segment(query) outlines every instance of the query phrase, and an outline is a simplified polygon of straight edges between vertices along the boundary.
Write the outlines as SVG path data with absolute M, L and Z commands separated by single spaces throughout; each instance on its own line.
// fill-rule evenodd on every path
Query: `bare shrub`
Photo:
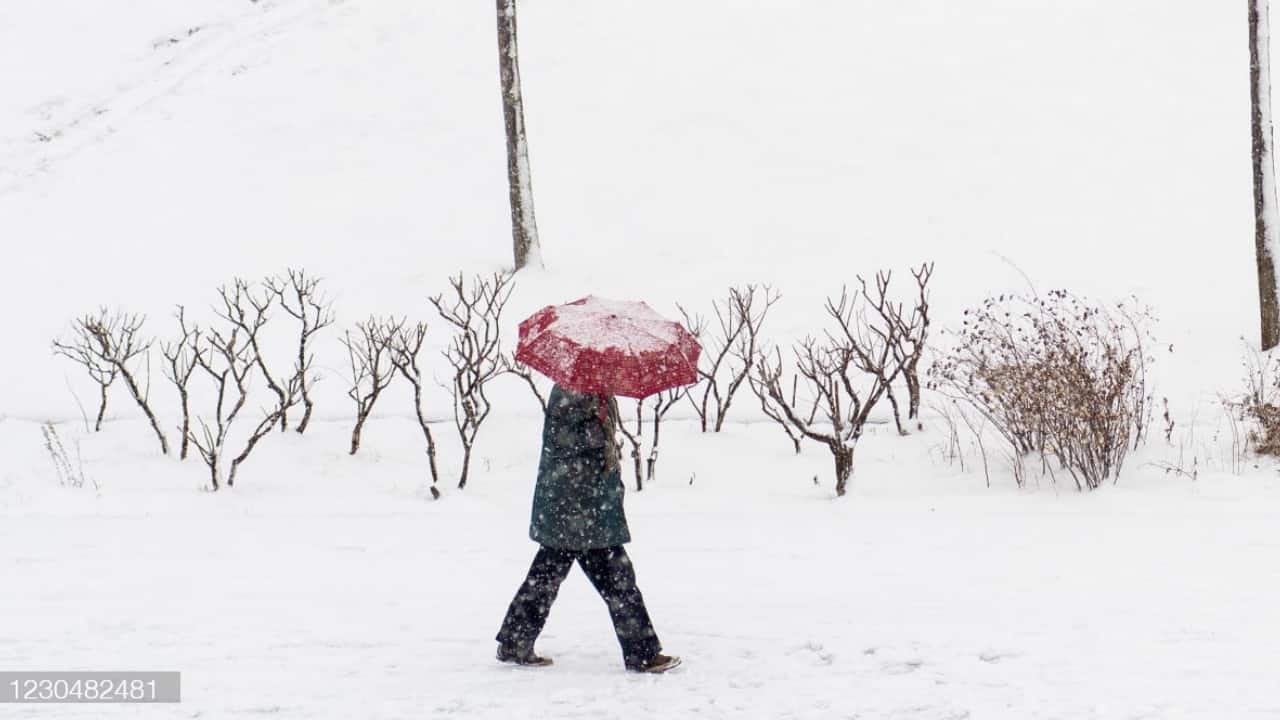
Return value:
M 1246 349 L 1241 364 L 1244 371 L 1244 391 L 1235 398 L 1222 398 L 1221 402 L 1235 429 L 1238 425 L 1237 420 L 1247 426 L 1244 432 L 1247 443 L 1256 454 L 1280 456 L 1280 360 L 1274 352 L 1261 353 L 1246 343 Z
M 758 373 L 754 373 L 748 377 L 750 386 L 760 403 L 762 412 L 784 431 L 791 443 L 796 454 L 801 453 L 801 443 L 804 437 L 801 433 L 795 430 L 780 409 L 780 405 L 770 401 L 770 394 L 763 384 L 763 377 Z M 793 373 L 790 377 L 790 394 L 787 405 L 797 409 L 801 407 L 798 394 L 799 388 L 799 374 Z M 783 377 L 783 365 L 779 351 L 775 348 L 777 376 L 775 380 L 780 390 L 788 386 Z M 803 415 L 809 425 L 816 421 L 820 398 L 815 395 L 812 399 L 808 413 Z
M 689 388 L 674 388 L 654 395 L 651 407 L 651 441 L 650 452 L 646 461 L 646 483 L 652 483 L 656 478 L 656 468 L 659 455 L 662 423 L 668 411 L 687 395 Z M 641 490 L 642 486 L 637 482 L 637 490 Z
M 162 343 L 162 353 L 167 363 L 162 369 L 164 375 L 175 387 L 178 393 L 181 418 L 179 429 L 181 440 L 179 459 L 185 460 L 189 453 L 191 430 L 190 395 L 189 388 L 190 380 L 198 364 L 197 359 L 201 346 L 199 329 L 195 327 L 188 327 L 183 306 L 178 306 L 175 314 L 178 321 L 181 336 L 176 341 Z
M 621 416 L 621 412 L 616 399 L 612 399 L 612 413 L 617 419 L 617 429 L 623 434 L 631 448 L 630 456 L 633 462 L 633 467 L 637 490 L 641 490 L 643 486 L 642 468 L 643 422 L 643 400 L 635 401 L 634 429 L 628 427 L 628 421 Z
M 903 378 L 908 390 L 908 420 L 918 420 L 921 401 L 921 386 L 919 368 L 927 346 L 928 334 L 931 322 L 928 292 L 928 284 L 933 274 L 934 263 L 923 263 L 920 268 L 910 272 L 915 280 L 918 294 L 913 303 L 911 313 L 904 315 L 901 305 L 889 305 L 884 319 L 896 325 L 893 347 L 896 361 L 901 365 Z M 894 402 L 895 417 L 900 433 L 902 429 L 901 419 L 897 417 L 898 407 Z
M 44 446 L 54 466 L 56 478 L 61 486 L 79 489 L 85 486 L 86 481 L 92 482 L 94 488 L 98 489 L 97 481 L 86 475 L 79 440 L 73 440 L 72 445 L 74 449 L 74 461 L 56 428 L 52 422 L 46 422 L 41 425 L 41 431 L 44 442 Z
M 1060 290 L 1029 299 L 1014 294 L 988 298 L 978 307 L 964 311 L 963 325 L 930 373 L 931 388 L 979 413 L 1006 442 L 1019 486 L 1025 483 L 1021 462 L 1028 455 L 1040 458 L 1042 471 L 1052 475 L 1054 465 L 1069 473 L 1079 489 L 1095 489 L 1108 479 L 1117 479 L 1127 454 L 1144 440 L 1151 418 L 1152 399 L 1147 384 L 1149 329 L 1154 320 L 1149 309 L 1132 300 L 1116 304 L 1109 309 Z
M 507 368 L 501 348 L 500 328 L 502 312 L 514 288 L 514 277 L 508 273 L 496 273 L 487 277 L 475 276 L 468 287 L 461 274 L 449 280 L 454 294 L 446 303 L 443 293 L 430 299 L 442 318 L 454 328 L 453 339 L 443 354 L 453 369 L 451 382 L 447 387 L 452 398 L 455 424 L 463 449 L 463 459 L 458 488 L 463 490 L 468 482 L 470 462 L 478 433 L 493 408 L 486 392 L 486 385 Z
M 946 435 L 945 445 L 940 446 L 941 455 L 944 461 L 949 464 L 958 464 L 961 472 L 965 472 L 965 460 L 959 430 L 958 412 L 954 407 L 954 402 L 947 402 L 943 403 L 930 403 L 935 415 L 940 418 L 945 425 Z
M 512 375 L 522 380 L 530 389 L 540 407 L 541 411 L 545 415 L 547 408 L 547 400 L 537 385 L 533 371 L 526 365 L 517 361 L 511 355 L 503 354 L 501 361 L 504 374 Z
M 1168 431 L 1169 443 L 1177 454 L 1146 464 L 1162 470 L 1165 474 L 1197 480 L 1201 472 L 1223 472 L 1238 476 L 1243 473 L 1254 450 L 1254 422 L 1245 411 L 1244 394 L 1217 393 L 1217 409 L 1223 411 L 1214 415 L 1214 424 L 1199 423 L 1199 404 L 1193 405 L 1189 416 L 1181 424 L 1181 432 Z M 1173 420 L 1165 420 L 1167 427 Z M 1202 431 L 1209 430 L 1207 438 Z
M 691 315 L 684 307 L 678 306 L 686 327 L 704 347 L 698 374 L 701 380 L 699 387 L 686 393 L 699 418 L 702 432 L 721 432 L 736 393 L 750 375 L 757 356 L 759 335 L 769 311 L 780 298 L 780 294 L 767 285 L 748 284 L 740 287 L 731 287 L 725 300 L 711 302 L 717 325 L 711 327 L 703 316 Z
M 616 401 L 613 410 L 619 421 L 618 426 L 631 448 L 636 491 L 642 491 L 647 483 L 654 482 L 661 438 L 661 425 L 668 411 L 686 397 L 689 388 L 675 388 L 635 401 L 634 425 L 629 426 L 628 421 L 620 416 Z M 646 458 L 643 450 L 645 445 L 646 427 L 649 427 L 649 452 Z M 649 409 L 648 424 L 645 415 L 646 403 Z
M 214 388 L 213 411 L 196 416 L 201 433 L 190 432 L 191 440 L 210 472 L 210 488 L 216 492 L 221 486 L 222 470 L 226 469 L 226 487 L 234 487 L 238 469 L 260 442 L 299 400 L 299 388 L 295 377 L 288 380 L 274 405 L 266 407 L 259 421 L 250 431 L 239 453 L 225 462 L 231 431 L 248 403 L 250 392 L 250 380 L 255 368 L 265 367 L 258 355 L 259 342 L 258 333 L 266 321 L 257 301 L 246 292 L 246 286 L 237 281 L 230 290 L 225 287 L 218 289 L 223 305 L 221 315 L 230 324 L 226 329 L 192 330 L 187 341 L 188 352 Z
M 275 277 L 264 280 L 264 285 L 275 297 L 277 304 L 298 322 L 298 352 L 294 362 L 294 381 L 298 384 L 304 414 L 295 431 L 300 434 L 305 433 L 313 413 L 314 403 L 310 394 L 311 387 L 317 380 L 309 375 L 315 357 L 309 346 L 314 335 L 334 323 L 332 303 L 319 289 L 321 279 L 310 275 L 304 270 L 288 269 L 286 278 Z M 287 418 L 282 418 L 282 430 L 287 426 Z
M 907 386 L 909 399 L 908 418 L 915 419 L 918 415 L 920 399 L 920 385 L 918 375 L 918 366 L 925 352 L 929 326 L 928 283 L 932 275 L 933 264 L 927 263 L 918 271 L 911 271 L 917 286 L 917 294 L 913 299 L 911 313 L 905 313 L 903 304 L 892 300 L 889 288 L 892 278 L 892 272 L 878 272 L 874 280 L 875 292 L 871 292 L 865 280 L 859 276 L 859 294 L 866 312 L 875 321 L 863 324 L 869 336 L 874 334 L 876 342 L 883 343 L 892 356 L 895 369 L 888 381 L 884 394 L 891 406 L 896 429 L 900 435 L 908 434 L 903 424 L 901 408 L 894 390 L 895 381 L 901 376 Z
M 86 314 L 73 322 L 74 338 L 67 342 L 55 340 L 53 346 L 55 352 L 84 366 L 100 390 L 100 405 L 95 430 L 100 430 L 107 404 L 107 390 L 117 377 L 123 379 L 131 395 L 148 420 L 160 444 L 163 455 L 168 453 L 168 442 L 149 404 L 150 363 L 149 356 L 152 340 L 139 337 L 146 317 L 118 312 L 112 313 L 101 307 L 96 315 Z M 146 364 L 141 370 L 132 366 L 139 358 Z M 139 371 L 146 373 L 141 376 L 146 388 L 139 381 Z
M 871 293 L 865 281 L 859 276 L 860 292 L 851 295 L 845 287 L 838 301 L 828 298 L 825 309 L 835 328 L 824 332 L 824 339 L 806 338 L 793 348 L 796 369 L 816 410 L 807 417 L 803 414 L 794 384 L 789 394 L 783 383 L 783 364 L 780 350 L 775 349 L 773 357 L 763 352 L 758 355 L 751 384 L 767 414 L 785 425 L 789 436 L 809 438 L 826 446 L 834 458 L 837 496 L 844 496 L 853 469 L 854 451 L 875 406 L 891 392 L 892 384 L 901 374 L 904 356 L 899 347 L 901 307 L 890 302 L 888 295 L 891 276 L 887 273 L 877 273 L 875 294 Z
M 1220 395 L 1219 402 L 1228 410 L 1224 414 L 1230 439 L 1227 455 L 1229 471 L 1234 475 L 1239 476 L 1244 472 L 1246 461 L 1246 456 L 1254 442 L 1253 434 L 1247 426 L 1245 419 L 1238 414 L 1230 411 L 1230 404 L 1228 400 Z M 1214 433 L 1214 443 L 1218 444 L 1220 429 Z
M 84 335 L 78 333 L 75 341 L 68 343 L 54 342 L 54 352 L 69 358 L 83 366 L 90 377 L 98 387 L 99 395 L 98 409 L 93 428 L 95 433 L 101 431 L 109 401 L 108 390 L 118 377 L 118 367 L 95 350 L 95 345 L 91 338 L 86 339 Z
M 388 317 L 381 319 L 370 316 L 367 320 L 356 323 L 356 334 L 346 331 L 342 341 L 349 354 L 351 376 L 347 394 L 356 405 L 356 418 L 352 433 L 349 454 L 354 455 L 359 451 L 363 429 L 378 399 L 394 378 L 396 371 L 390 346 L 391 339 L 402 332 L 405 321 Z
M 248 377 L 252 370 L 251 349 L 241 341 L 237 330 L 233 330 L 226 336 L 215 330 L 202 340 L 198 337 L 190 342 L 195 361 L 213 385 L 216 400 L 209 415 L 197 415 L 196 419 L 201 429 L 199 437 L 191 431 L 191 440 L 210 472 L 210 488 L 216 492 L 221 486 L 222 460 L 229 431 L 248 399 Z M 228 390 L 233 392 L 231 407 L 227 408 Z
M 276 408 L 282 408 L 277 418 L 281 431 L 288 430 L 288 412 L 294 403 L 289 394 L 292 388 L 301 384 L 301 374 L 278 375 L 268 367 L 265 355 L 261 347 L 261 332 L 270 319 L 269 312 L 275 299 L 272 290 L 264 284 L 260 290 L 252 287 L 244 280 L 236 278 L 230 287 L 221 287 L 218 292 L 223 306 L 217 310 L 218 314 L 239 330 L 241 335 L 250 345 L 252 362 L 257 368 L 267 386 L 277 398 Z
M 426 322 L 418 322 L 411 329 L 402 322 L 390 328 L 387 340 L 387 348 L 390 354 L 390 361 L 394 367 L 411 385 L 414 391 L 414 406 L 417 420 L 425 439 L 431 480 L 430 491 L 434 500 L 440 498 L 438 486 L 439 474 L 437 464 L 437 448 L 434 436 L 424 414 L 422 401 L 424 381 L 419 359 L 428 328 Z

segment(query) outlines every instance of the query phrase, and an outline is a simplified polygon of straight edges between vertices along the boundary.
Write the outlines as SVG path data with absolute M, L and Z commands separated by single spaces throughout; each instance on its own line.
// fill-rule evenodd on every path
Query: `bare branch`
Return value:
M 255 292 L 244 280 L 236 278 L 230 288 L 223 286 L 218 291 L 222 304 L 217 314 L 237 328 L 252 350 L 252 358 L 268 387 L 277 397 L 277 406 L 284 409 L 279 418 L 281 431 L 288 429 L 288 410 L 294 403 L 287 388 L 292 384 L 289 377 L 278 377 L 268 368 L 260 344 L 259 334 L 270 318 L 269 313 L 274 298 L 271 289 L 264 287 L 261 293 Z
M 84 315 L 73 323 L 75 338 L 69 342 L 53 341 L 54 352 L 82 364 L 100 388 L 100 408 L 95 430 L 100 430 L 107 403 L 107 389 L 117 377 L 123 379 L 131 395 L 148 420 L 160 444 L 162 453 L 168 454 L 168 442 L 131 365 L 135 359 L 141 358 L 149 369 L 149 352 L 154 342 L 150 339 L 143 340 L 139 335 L 145 321 L 145 316 L 127 314 L 118 311 L 112 314 L 104 307 L 95 315 Z M 143 378 L 145 384 L 149 386 L 149 370 Z
M 181 440 L 180 459 L 185 461 L 189 452 L 191 428 L 190 421 L 190 405 L 189 382 L 197 367 L 200 354 L 204 352 L 201 341 L 201 330 L 196 326 L 188 327 L 185 316 L 185 307 L 178 305 L 175 313 L 181 334 L 176 342 L 166 342 L 162 344 L 162 353 L 166 360 L 163 372 L 178 391 L 180 400 L 181 422 L 179 429 Z
M 748 378 L 756 358 L 761 329 L 770 309 L 780 298 L 780 294 L 767 285 L 748 284 L 740 287 L 730 287 L 726 300 L 711 302 L 716 322 L 714 329 L 708 334 L 709 323 L 702 316 L 692 315 L 682 306 L 677 305 L 687 329 L 702 343 L 704 350 L 699 371 L 701 394 L 687 393 L 699 418 L 703 432 L 722 430 L 736 392 Z
M 440 493 L 438 487 L 439 475 L 436 458 L 437 454 L 435 438 L 424 414 L 422 400 L 424 382 L 419 359 L 428 328 L 426 322 L 420 322 L 410 328 L 402 323 L 390 332 L 387 346 L 392 366 L 412 385 L 414 392 L 414 404 L 417 420 L 425 438 L 431 480 L 430 491 L 434 499 L 439 499 Z
M 348 352 L 351 371 L 351 382 L 348 388 L 348 395 L 356 405 L 356 421 L 352 434 L 350 449 L 351 456 L 358 452 L 363 428 L 382 393 L 392 380 L 396 369 L 392 359 L 390 348 L 391 339 L 403 331 L 405 320 L 388 317 L 380 319 L 371 316 L 366 320 L 357 323 L 355 337 L 349 329 L 342 341 Z
M 464 449 L 462 468 L 458 488 L 465 488 L 468 478 L 471 458 L 476 437 L 492 406 L 486 392 L 486 384 L 506 370 L 500 339 L 501 314 L 514 288 L 513 276 L 506 273 L 496 273 L 486 278 L 476 276 L 468 287 L 462 275 L 449 279 L 454 294 L 447 303 L 441 294 L 430 299 L 441 317 L 455 329 L 451 345 L 442 353 L 454 370 L 449 389 L 453 400 L 455 425 Z
M 194 361 L 214 387 L 215 401 L 209 416 L 199 415 L 196 419 L 201 428 L 200 435 L 189 431 L 190 438 L 210 472 L 211 489 L 217 491 L 221 485 L 222 460 L 229 433 L 239 414 L 247 402 L 249 390 L 248 381 L 255 365 L 252 348 L 241 334 L 238 327 L 233 327 L 225 333 L 216 329 L 210 330 L 204 335 L 202 349 L 197 340 L 193 352 Z M 229 391 L 235 393 L 230 410 L 226 406 Z
M 650 452 L 647 459 L 645 477 L 648 483 L 654 482 L 656 473 L 656 466 L 659 455 L 661 424 L 668 411 L 689 394 L 690 386 L 667 390 L 655 396 L 652 412 L 652 443 Z
M 287 279 L 276 277 L 265 279 L 264 284 L 268 291 L 273 294 L 282 309 L 299 322 L 298 353 L 294 363 L 294 381 L 298 384 L 304 411 L 303 416 L 296 429 L 299 434 L 304 433 L 309 425 L 315 405 L 309 392 L 317 379 L 310 376 L 310 370 L 314 360 L 314 354 L 309 347 L 312 337 L 322 330 L 332 325 L 335 320 L 331 301 L 319 290 L 320 278 L 308 275 L 305 270 L 288 269 Z
M 526 365 L 517 361 L 511 356 L 505 354 L 501 357 L 502 373 L 509 374 L 519 378 L 525 382 L 539 404 L 542 413 L 545 414 L 547 407 L 547 400 L 537 385 L 533 371 Z
M 822 341 L 809 337 L 792 346 L 796 376 L 789 396 L 782 385 L 783 365 L 780 351 L 775 349 L 773 359 L 759 351 L 749 381 L 766 415 L 783 427 L 798 453 L 801 437 L 823 444 L 831 451 L 835 465 L 837 495 L 844 495 L 853 466 L 854 450 L 875 407 L 883 397 L 892 398 L 892 384 L 902 371 L 902 363 L 894 349 L 899 343 L 899 329 L 894 319 L 902 310 L 889 299 L 890 272 L 876 273 L 874 292 L 860 276 L 858 294 L 850 294 L 846 286 L 838 298 L 827 297 L 824 310 L 833 324 L 825 333 Z M 796 385 L 801 377 L 813 400 L 813 409 L 806 418 L 799 409 Z

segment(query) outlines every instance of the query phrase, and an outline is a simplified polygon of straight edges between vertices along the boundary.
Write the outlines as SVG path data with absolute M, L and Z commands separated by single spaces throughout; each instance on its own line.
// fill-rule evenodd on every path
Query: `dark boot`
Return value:
M 500 662 L 524 666 L 542 667 L 553 664 L 552 659 L 539 656 L 530 648 L 521 649 L 499 644 L 496 655 Z
M 629 671 L 643 673 L 660 674 L 679 666 L 682 662 L 679 657 L 669 656 L 659 653 L 642 662 L 629 662 L 626 667 Z

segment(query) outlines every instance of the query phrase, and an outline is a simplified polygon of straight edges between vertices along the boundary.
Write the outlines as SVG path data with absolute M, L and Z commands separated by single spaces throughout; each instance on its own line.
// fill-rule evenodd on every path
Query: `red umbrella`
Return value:
M 643 398 L 666 389 L 696 383 L 700 347 L 695 339 L 681 324 L 663 318 L 643 302 L 618 301 L 589 296 L 567 304 L 545 307 L 520 324 L 516 360 L 536 369 L 558 383 L 577 392 Z

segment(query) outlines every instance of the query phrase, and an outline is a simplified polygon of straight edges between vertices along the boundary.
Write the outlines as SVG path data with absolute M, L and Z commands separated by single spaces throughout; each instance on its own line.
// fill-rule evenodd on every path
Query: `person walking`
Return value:
M 618 421 L 617 403 L 611 396 L 576 392 L 557 384 L 551 391 L 545 412 L 541 455 L 531 513 L 530 538 L 540 545 L 525 579 L 512 601 L 496 637 L 498 661 L 527 666 L 547 666 L 553 661 L 534 652 L 534 644 L 543 629 L 560 586 L 576 561 L 608 606 L 627 671 L 659 674 L 680 665 L 680 658 L 664 654 L 637 584 L 633 565 L 623 546 L 631 540 L 623 505 L 624 488 L 621 479 L 616 433 Z

